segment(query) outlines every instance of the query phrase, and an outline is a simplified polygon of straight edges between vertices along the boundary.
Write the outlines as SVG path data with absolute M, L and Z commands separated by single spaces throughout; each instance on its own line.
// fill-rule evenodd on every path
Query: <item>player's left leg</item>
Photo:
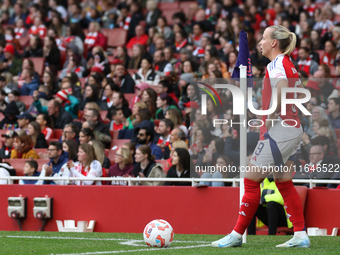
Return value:
M 303 247 L 305 248 L 310 247 L 310 241 L 306 233 L 305 228 L 305 224 L 301 201 L 299 196 L 293 184 L 292 180 L 293 170 L 294 170 L 293 166 L 294 162 L 292 160 L 288 160 L 285 165 L 284 171 L 274 173 L 275 182 L 284 200 L 284 204 L 287 212 L 287 215 L 293 224 L 294 230 L 294 237 L 290 240 L 283 244 L 278 245 L 275 247 Z

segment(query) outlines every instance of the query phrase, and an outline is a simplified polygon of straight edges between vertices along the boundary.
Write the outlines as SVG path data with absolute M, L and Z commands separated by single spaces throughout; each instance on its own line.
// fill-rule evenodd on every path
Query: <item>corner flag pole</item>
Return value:
M 240 166 L 246 167 L 247 163 L 247 96 L 245 101 L 244 99 L 243 102 L 245 111 L 243 115 L 240 115 L 240 123 L 245 123 L 244 125 L 240 124 Z M 243 93 L 243 95 L 247 95 L 247 66 L 241 65 L 239 66 L 240 70 L 240 88 Z M 240 172 L 240 195 L 239 193 L 240 201 L 240 205 L 241 205 L 243 194 L 244 196 L 244 180 L 245 172 L 241 171 Z M 247 243 L 246 242 L 247 231 L 244 232 L 242 239 L 243 243 Z

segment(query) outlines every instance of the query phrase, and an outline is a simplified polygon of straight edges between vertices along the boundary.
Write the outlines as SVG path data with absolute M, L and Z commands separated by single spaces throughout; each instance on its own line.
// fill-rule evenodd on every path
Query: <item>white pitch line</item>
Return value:
M 91 238 L 71 237 L 56 237 L 36 236 L 5 236 L 1 235 L 0 238 L 21 238 L 26 239 L 24 238 L 31 239 L 51 239 L 70 240 L 85 240 L 104 241 L 130 241 L 141 242 L 144 240 L 138 239 L 139 240 L 132 239 L 112 238 Z M 172 242 L 179 243 L 203 243 L 201 244 L 208 243 L 209 242 L 203 241 L 187 241 L 175 240 Z
M 163 248 L 165 249 L 159 248 L 161 249 L 153 248 L 140 249 L 130 250 L 112 251 L 91 252 L 80 253 L 76 253 L 56 254 L 57 255 L 88 255 L 103 254 L 107 254 L 126 253 L 130 252 L 149 251 L 163 251 L 181 249 L 187 249 L 192 248 L 203 247 L 212 246 L 209 244 L 203 244 L 201 245 L 183 246 L 179 247 Z

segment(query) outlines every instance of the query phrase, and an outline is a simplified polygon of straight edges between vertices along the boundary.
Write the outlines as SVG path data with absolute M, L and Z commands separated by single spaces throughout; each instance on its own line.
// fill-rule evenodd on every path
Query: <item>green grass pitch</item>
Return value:
M 69 233 L 47 232 L 10 232 L 0 231 L 0 254 L 76 254 L 114 254 L 118 253 L 133 254 L 182 254 L 243 254 L 247 255 L 258 254 L 297 254 L 301 255 L 306 254 L 340 254 L 340 237 L 311 237 L 312 248 L 276 248 L 275 245 L 282 243 L 290 239 L 290 236 L 247 236 L 247 243 L 237 248 L 226 248 L 228 249 L 210 247 L 208 246 L 211 242 L 223 237 L 215 235 L 191 235 L 175 234 L 174 241 L 169 248 L 164 249 L 154 248 L 149 248 L 144 244 L 142 234 L 114 233 Z

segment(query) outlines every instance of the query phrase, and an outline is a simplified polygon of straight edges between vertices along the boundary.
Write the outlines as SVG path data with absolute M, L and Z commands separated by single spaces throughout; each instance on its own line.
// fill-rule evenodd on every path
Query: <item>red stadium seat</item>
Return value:
M 176 12 L 180 12 L 183 11 L 179 8 L 176 8 L 172 9 L 168 9 L 162 13 L 165 18 L 166 18 L 168 26 L 169 25 L 173 25 L 173 22 L 172 18 L 173 14 L 178 13 Z
M 18 39 L 19 43 L 23 50 L 27 45 L 28 45 L 30 37 L 29 39 L 29 36 L 24 36 L 26 37 L 21 37 Z
M 133 48 L 128 48 L 127 51 L 128 54 L 131 58 L 133 55 Z
M 0 112 L 0 121 L 4 119 L 5 117 L 2 112 L 1 114 Z
M 5 159 L 5 162 L 7 162 L 16 170 L 17 176 L 24 176 L 23 170 L 25 163 L 28 160 L 24 159 Z M 50 160 L 48 159 L 37 159 L 38 167 L 38 171 L 41 171 L 43 165 L 49 163 Z
M 182 9 L 186 16 L 187 16 L 190 10 L 190 5 L 195 4 L 197 3 L 194 1 L 180 1 L 179 4 L 179 8 Z
M 109 111 L 105 110 L 107 111 L 100 111 L 101 119 L 104 121 L 106 119 L 107 113 Z
M 110 31 L 108 33 L 107 47 L 111 47 L 114 48 L 120 46 L 124 46 L 127 42 L 127 30 L 119 28 L 114 28 L 116 29 L 110 29 Z
M 340 15 L 339 14 L 335 14 L 334 16 L 334 20 L 338 22 L 340 22 Z
M 108 157 L 110 150 L 109 149 L 105 149 L 105 157 Z
M 31 96 L 20 96 L 19 99 L 19 101 L 23 102 L 25 105 L 27 109 L 31 106 L 32 103 L 33 105 L 33 97 Z
M 137 70 L 139 69 L 129 69 L 127 70 L 130 75 L 132 76 L 139 71 Z
M 31 59 L 33 61 L 35 70 L 41 77 L 42 75 L 44 70 L 45 62 L 45 58 L 41 57 L 30 57 L 32 58 L 28 58 Z
M 67 55 L 66 51 L 60 50 L 60 68 L 64 69 L 63 68 L 63 66 L 67 59 Z
M 158 128 L 160 120 L 159 119 L 155 119 L 154 122 L 154 123 Z
M 130 142 L 130 140 L 128 139 L 115 139 L 111 141 L 110 149 L 111 149 L 115 146 L 119 147 L 128 142 Z
M 334 130 L 336 134 L 337 138 L 340 138 L 340 129 L 334 129 Z
M 133 93 L 127 93 L 125 94 L 124 95 L 125 99 L 127 100 L 130 105 L 131 100 L 137 95 Z
M 180 7 L 179 8 L 179 3 L 177 2 L 167 2 L 163 3 L 159 3 L 158 5 L 158 8 L 164 12 L 165 12 L 170 9 L 179 9 Z
M 85 82 L 86 78 L 79 78 L 79 81 L 81 85 L 81 88 L 84 89 L 85 87 Z
M 163 166 L 163 170 L 166 174 L 167 172 L 167 170 L 164 170 L 168 168 L 167 165 L 168 165 L 168 161 L 166 160 L 155 160 L 156 162 L 161 164 Z
M 35 148 L 34 150 L 39 156 L 39 153 L 43 153 L 47 154 L 47 148 Z
M 335 66 L 329 66 L 330 70 L 331 77 L 335 78 L 336 76 L 337 78 L 337 74 Z
M 107 157 L 111 160 L 109 161 L 114 160 L 115 155 L 117 150 L 109 150 L 108 155 Z
M 61 129 L 54 129 L 54 138 L 56 139 L 60 139 L 61 135 L 62 137 L 63 130 Z
M 102 28 L 101 31 L 104 35 L 104 36 L 108 37 L 109 33 L 109 32 L 111 29 Z

